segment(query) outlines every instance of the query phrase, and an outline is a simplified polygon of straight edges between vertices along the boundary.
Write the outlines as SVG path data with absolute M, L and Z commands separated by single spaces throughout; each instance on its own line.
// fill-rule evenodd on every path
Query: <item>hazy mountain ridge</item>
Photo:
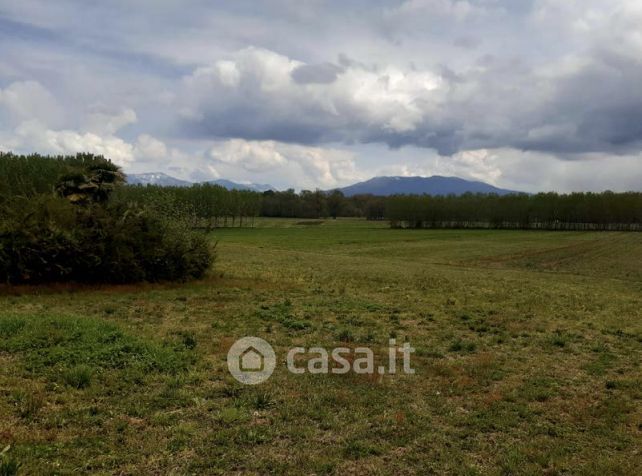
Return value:
M 150 173 L 127 174 L 127 183 L 131 185 L 147 185 L 172 186 L 182 186 L 187 187 L 192 185 L 197 182 L 192 182 L 176 178 L 161 172 Z M 200 183 L 208 183 L 222 186 L 230 190 L 251 190 L 261 192 L 275 189 L 270 184 L 242 184 L 224 179 L 218 179 Z
M 400 194 L 459 195 L 469 192 L 504 195 L 518 193 L 520 192 L 499 188 L 480 181 L 471 181 L 455 177 L 435 176 L 428 177 L 413 176 L 409 177 L 395 176 L 380 176 L 339 189 L 344 195 L 349 196 L 364 194 L 369 194 L 381 196 L 387 196 Z
M 387 196 L 399 194 L 460 195 L 468 192 L 504 195 L 520 192 L 499 188 L 483 182 L 466 180 L 456 177 L 434 176 L 429 177 L 413 176 L 408 177 L 402 176 L 379 176 L 338 189 L 347 197 L 363 194 L 368 194 L 380 196 Z M 154 173 L 128 174 L 127 179 L 129 184 L 172 186 L 190 186 L 194 182 L 178 179 L 161 172 Z M 229 190 L 251 190 L 259 192 L 277 189 L 268 184 L 243 184 L 224 179 L 217 179 L 201 183 L 208 183 L 222 186 Z
M 161 172 L 156 172 L 152 173 L 127 174 L 127 183 L 131 185 L 149 185 L 172 186 L 189 186 L 193 183 L 184 180 L 178 179 Z
M 269 184 L 259 184 L 255 183 L 243 184 L 237 183 L 229 180 L 223 179 L 218 179 L 216 180 L 208 181 L 207 183 L 218 185 L 222 186 L 230 190 L 251 190 L 260 192 L 264 192 L 270 190 L 277 190 Z

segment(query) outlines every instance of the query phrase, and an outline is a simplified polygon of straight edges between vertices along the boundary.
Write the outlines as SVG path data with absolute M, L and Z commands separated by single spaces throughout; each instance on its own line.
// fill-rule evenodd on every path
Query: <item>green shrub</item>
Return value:
M 81 207 L 70 204 L 67 200 L 54 197 L 39 197 L 24 203 L 23 210 L 24 218 L 0 225 L 0 279 L 5 282 L 16 283 L 35 283 L 61 281 L 121 283 L 143 281 L 181 280 L 201 277 L 210 266 L 213 255 L 206 237 L 166 221 L 150 212 L 135 206 L 110 206 L 96 205 Z
M 10 283 L 36 283 L 60 281 L 126 283 L 124 282 L 182 280 L 202 277 L 213 261 L 213 252 L 205 236 L 191 230 L 184 219 L 169 217 L 144 206 L 119 201 L 110 204 L 109 196 L 122 180 L 122 174 L 117 167 L 103 158 L 86 155 L 68 158 L 19 157 L 3 155 L 0 159 L 0 170 L 5 170 L 21 183 L 0 195 L 0 281 Z M 50 182 L 56 171 L 63 174 L 49 187 L 37 180 L 39 166 Z

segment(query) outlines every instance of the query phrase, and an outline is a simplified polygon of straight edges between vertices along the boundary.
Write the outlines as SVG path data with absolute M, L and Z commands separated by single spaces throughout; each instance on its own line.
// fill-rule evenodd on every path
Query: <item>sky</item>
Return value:
M 0 0 L 0 150 L 21 153 L 66 154 L 84 151 L 105 155 L 129 173 L 162 172 L 191 182 L 223 178 L 240 182 L 268 183 L 278 188 L 334 188 L 381 175 L 446 175 L 484 181 L 500 187 L 528 191 L 642 191 L 642 2 L 638 0 L 347 0 L 337 1 L 303 0 L 229 1 L 193 0 Z

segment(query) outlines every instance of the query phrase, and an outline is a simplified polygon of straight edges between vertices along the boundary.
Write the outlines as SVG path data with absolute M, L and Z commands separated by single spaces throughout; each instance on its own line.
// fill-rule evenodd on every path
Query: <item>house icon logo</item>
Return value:
M 276 357 L 273 349 L 269 343 L 262 339 L 257 337 L 245 337 L 236 341 L 230 348 L 228 352 L 227 359 L 228 368 L 231 374 L 241 383 L 252 385 L 262 383 L 270 377 L 276 365 Z
M 251 346 L 242 353 L 240 357 L 240 370 L 244 372 L 250 372 L 254 371 L 259 372 L 264 370 L 265 366 L 265 359 L 258 349 Z

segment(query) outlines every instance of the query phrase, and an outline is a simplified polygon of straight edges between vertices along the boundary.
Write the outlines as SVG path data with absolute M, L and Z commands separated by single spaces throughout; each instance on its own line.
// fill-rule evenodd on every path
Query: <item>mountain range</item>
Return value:
M 519 193 L 515 191 L 499 188 L 480 181 L 471 181 L 455 177 L 434 176 L 428 177 L 413 176 L 409 177 L 395 176 L 380 176 L 342 188 L 337 188 L 347 197 L 363 194 L 369 194 L 381 196 L 386 196 L 398 194 L 459 195 L 469 192 L 474 193 L 492 193 L 500 195 Z M 130 184 L 173 186 L 191 186 L 192 182 L 175 178 L 160 172 L 154 173 L 129 174 L 126 181 Z M 257 184 L 253 183 L 243 184 L 223 179 L 218 179 L 206 182 L 222 186 L 228 189 L 262 191 L 277 190 L 268 184 Z
M 178 179 L 161 172 L 153 173 L 127 174 L 127 184 L 140 185 L 180 186 L 190 186 L 194 184 L 193 182 Z M 224 179 L 218 179 L 201 183 L 208 183 L 221 186 L 231 190 L 251 190 L 261 192 L 269 190 L 275 190 L 275 188 L 267 184 L 254 184 L 256 183 L 243 184 Z
M 234 182 L 229 180 L 223 179 L 218 179 L 216 180 L 206 182 L 208 183 L 222 186 L 230 190 L 251 190 L 260 192 L 264 192 L 270 190 L 277 190 L 269 184 L 260 184 L 256 183 L 242 184 Z
M 189 186 L 193 184 L 191 182 L 175 178 L 160 172 L 154 173 L 127 174 L 127 183 L 131 185 L 149 185 L 172 186 Z
M 429 177 L 412 176 L 408 177 L 396 176 L 387 176 L 375 177 L 369 180 L 338 189 L 346 196 L 351 196 L 363 194 L 369 194 L 381 196 L 386 196 L 399 194 L 460 195 L 466 192 L 505 195 L 519 192 L 499 188 L 483 182 L 466 180 L 456 177 L 434 176 Z

